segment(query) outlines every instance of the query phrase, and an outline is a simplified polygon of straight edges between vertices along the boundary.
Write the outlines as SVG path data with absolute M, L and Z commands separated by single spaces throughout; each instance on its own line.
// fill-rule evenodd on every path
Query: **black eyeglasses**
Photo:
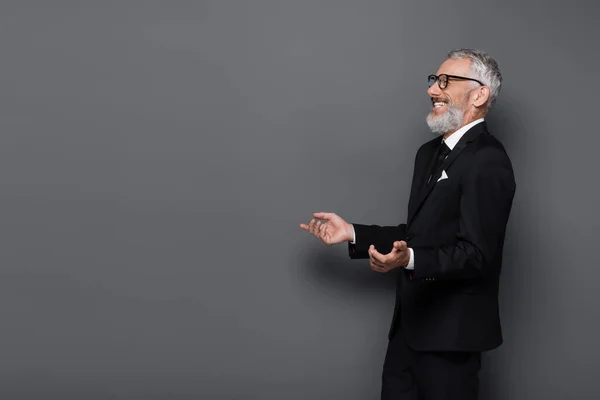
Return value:
M 441 74 L 438 76 L 433 74 L 428 76 L 428 84 L 430 88 L 437 80 L 440 89 L 444 89 L 447 87 L 449 79 L 469 80 L 474 81 L 478 83 L 483 86 L 486 86 L 478 80 L 471 78 L 453 75 Z

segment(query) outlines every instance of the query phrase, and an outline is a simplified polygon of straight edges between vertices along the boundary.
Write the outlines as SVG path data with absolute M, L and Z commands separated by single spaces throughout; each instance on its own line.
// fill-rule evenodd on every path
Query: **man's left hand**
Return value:
M 407 266 L 410 259 L 410 252 L 405 241 L 397 241 L 393 243 L 393 247 L 390 253 L 386 254 L 380 254 L 372 244 L 369 249 L 370 261 L 371 270 L 372 269 L 377 272 L 386 273 L 394 268 Z

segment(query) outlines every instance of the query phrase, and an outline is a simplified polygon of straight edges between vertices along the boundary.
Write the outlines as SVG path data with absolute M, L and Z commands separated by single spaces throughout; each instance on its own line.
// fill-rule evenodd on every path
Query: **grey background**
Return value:
M 419 145 L 432 137 L 423 121 L 430 106 L 425 77 L 436 70 L 450 48 L 479 47 L 498 58 L 506 83 L 488 122 L 513 159 L 518 187 L 508 233 L 501 296 L 505 345 L 484 357 L 481 399 L 597 399 L 599 315 L 597 241 L 600 226 L 597 161 L 599 80 L 597 47 L 599 6 L 593 2 L 491 1 L 316 1 L 17 1 L 0 1 L 0 191 L 1 197 L 0 306 L 1 324 L 0 399 L 377 399 L 394 294 L 390 277 L 370 272 L 367 262 L 348 260 L 345 246 L 325 247 L 298 227 L 316 211 L 332 211 L 353 222 L 389 224 L 404 222 L 414 155 Z

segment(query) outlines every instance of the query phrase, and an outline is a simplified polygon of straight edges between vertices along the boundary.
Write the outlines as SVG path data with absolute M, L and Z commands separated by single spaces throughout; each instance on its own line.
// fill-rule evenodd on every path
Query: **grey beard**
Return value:
M 464 115 L 464 111 L 454 104 L 448 104 L 448 109 L 443 115 L 435 116 L 431 113 L 427 116 L 426 121 L 431 131 L 435 134 L 443 134 L 456 131 L 461 127 Z

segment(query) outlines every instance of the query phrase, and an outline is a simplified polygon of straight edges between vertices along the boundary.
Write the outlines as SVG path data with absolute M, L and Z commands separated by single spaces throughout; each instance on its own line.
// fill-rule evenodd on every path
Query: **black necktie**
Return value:
M 434 165 L 431 171 L 430 176 L 428 180 L 428 184 L 431 183 L 431 180 L 433 176 L 441 165 L 444 160 L 450 152 L 450 148 L 446 145 L 444 141 L 443 141 L 440 146 L 438 150 Z

